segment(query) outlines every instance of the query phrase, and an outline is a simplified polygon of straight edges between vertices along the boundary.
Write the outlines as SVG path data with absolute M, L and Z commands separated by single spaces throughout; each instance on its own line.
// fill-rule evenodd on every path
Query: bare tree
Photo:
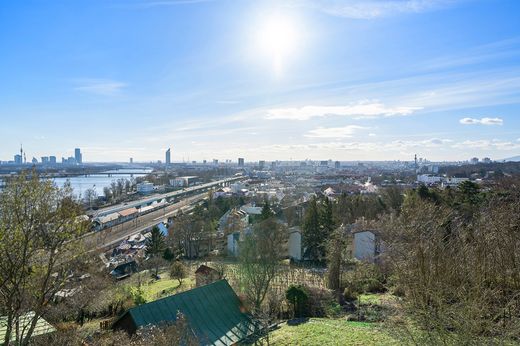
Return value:
M 40 180 L 36 173 L 31 174 L 23 173 L 9 182 L 0 196 L 0 314 L 7 316 L 6 330 L 3 342 L 8 345 L 13 339 L 16 345 L 27 345 L 35 329 L 37 322 L 47 310 L 49 303 L 66 284 L 68 276 L 73 268 L 75 256 L 78 252 L 76 239 L 87 230 L 87 225 L 77 219 L 81 209 L 74 199 L 70 184 L 61 189 L 48 180 Z M 27 323 L 22 323 L 22 317 L 29 311 L 35 312 Z
M 287 232 L 284 226 L 277 222 L 274 218 L 270 218 L 256 225 L 251 234 L 245 236 L 239 245 L 239 254 L 238 277 L 241 284 L 248 299 L 252 304 L 255 312 L 259 312 L 262 304 L 270 288 L 272 282 L 278 271 L 279 262 L 283 254 L 283 246 Z
M 92 208 L 93 203 L 97 200 L 97 193 L 95 189 L 96 188 L 90 188 L 84 191 L 84 199 L 88 204 L 90 209 L 91 208 Z
M 427 198 L 408 196 L 399 217 L 388 217 L 380 226 L 383 231 L 387 260 L 391 267 L 392 276 L 397 288 L 404 293 L 403 306 L 405 312 L 424 332 L 424 340 L 415 341 L 420 343 L 453 344 L 501 343 L 511 338 L 520 338 L 520 318 L 520 255 L 517 249 L 520 245 L 520 196 L 518 192 L 498 194 L 479 206 L 474 204 L 475 199 L 465 199 L 474 212 L 467 214 L 469 206 L 458 205 L 454 207 L 433 202 Z

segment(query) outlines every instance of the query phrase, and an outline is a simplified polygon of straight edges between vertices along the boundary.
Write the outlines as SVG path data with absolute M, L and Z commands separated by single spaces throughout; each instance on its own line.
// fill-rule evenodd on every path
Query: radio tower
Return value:
M 24 164 L 26 163 L 25 154 L 24 156 L 23 147 L 21 143 L 20 150 L 20 158 L 24 158 Z

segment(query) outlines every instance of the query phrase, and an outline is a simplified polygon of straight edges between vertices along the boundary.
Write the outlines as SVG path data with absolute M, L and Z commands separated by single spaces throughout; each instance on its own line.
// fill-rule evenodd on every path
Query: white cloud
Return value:
M 462 118 L 459 122 L 464 125 L 474 125 L 478 124 L 485 125 L 503 125 L 503 119 L 497 117 L 493 118 L 485 117 L 480 119 L 467 117 L 466 118 Z
M 117 94 L 124 88 L 128 85 L 122 82 L 112 80 L 102 79 L 81 79 L 76 81 L 77 85 L 74 90 L 76 90 L 99 95 L 109 96 Z
M 359 19 L 371 19 L 409 13 L 420 13 L 440 9 L 456 2 L 452 0 L 353 0 L 349 1 L 337 0 L 327 0 L 315 1 L 309 2 L 310 6 L 330 15 L 341 17 Z
M 265 118 L 270 119 L 306 120 L 316 117 L 335 116 L 342 116 L 358 118 L 369 117 L 379 117 L 400 116 L 409 115 L 418 110 L 422 109 L 422 107 L 411 107 L 407 106 L 389 107 L 380 102 L 376 102 L 363 101 L 361 102 L 355 103 L 343 106 L 308 106 L 288 108 L 278 108 L 269 110 Z
M 342 127 L 326 128 L 320 127 L 309 131 L 304 137 L 317 138 L 344 138 L 351 137 L 357 130 L 366 129 L 366 127 L 359 126 L 355 125 L 350 125 Z
M 499 140 L 497 138 L 492 140 L 468 140 L 456 143 L 451 147 L 458 149 L 466 149 L 471 148 L 469 149 L 492 150 L 516 150 L 520 149 L 520 144 L 515 142 Z

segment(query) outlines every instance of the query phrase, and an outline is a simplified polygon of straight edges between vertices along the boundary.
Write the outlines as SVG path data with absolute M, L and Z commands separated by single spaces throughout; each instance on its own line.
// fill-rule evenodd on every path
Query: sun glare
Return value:
M 258 27 L 258 32 L 257 47 L 265 57 L 272 60 L 273 66 L 277 75 L 281 73 L 285 64 L 287 64 L 287 60 L 293 55 L 297 47 L 299 39 L 299 33 L 297 25 L 293 18 L 277 14 L 273 14 L 263 19 Z

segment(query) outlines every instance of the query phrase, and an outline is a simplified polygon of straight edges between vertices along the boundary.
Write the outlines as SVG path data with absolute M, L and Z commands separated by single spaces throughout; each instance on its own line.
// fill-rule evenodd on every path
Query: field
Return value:
M 296 345 L 303 346 L 326 345 L 340 345 L 344 346 L 351 345 L 400 345 L 401 343 L 395 339 L 378 324 L 373 323 L 355 322 L 350 322 L 343 319 L 333 319 L 311 318 L 308 322 L 295 326 L 290 326 L 284 323 L 281 328 L 271 333 L 270 341 L 274 346 Z
M 149 302 L 177 293 L 194 288 L 195 286 L 195 281 L 193 276 L 190 276 L 182 280 L 182 284 L 180 287 L 177 279 L 171 279 L 168 272 L 164 270 L 159 272 L 160 280 L 151 279 L 148 271 L 142 272 L 131 277 L 129 281 L 125 282 L 136 286 L 139 279 L 138 275 L 141 275 L 141 288 L 143 291 L 143 296 L 147 302 Z

